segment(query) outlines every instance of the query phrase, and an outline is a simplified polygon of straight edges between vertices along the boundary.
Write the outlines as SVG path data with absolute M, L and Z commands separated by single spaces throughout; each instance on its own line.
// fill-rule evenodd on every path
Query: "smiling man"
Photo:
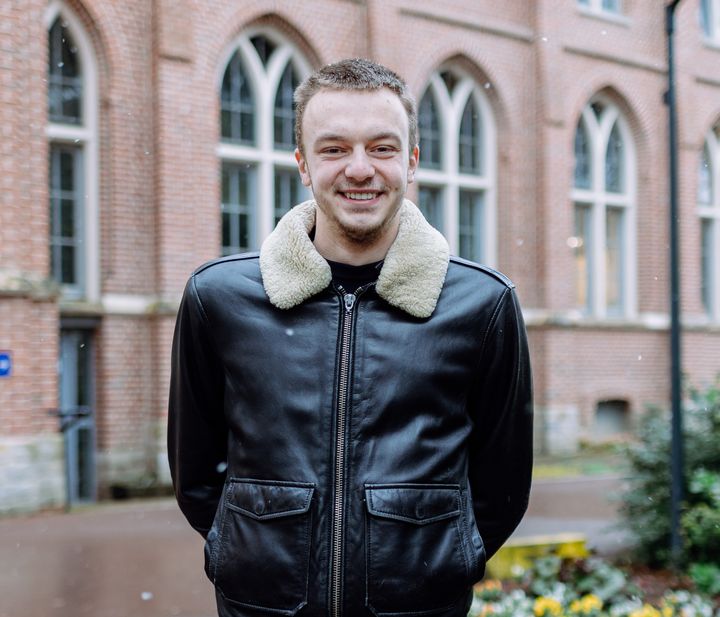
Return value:
M 321 255 L 349 264 L 360 265 L 371 259 L 383 259 L 396 235 L 399 222 L 398 213 L 418 162 L 418 144 L 410 144 L 407 114 L 398 96 L 387 88 L 373 90 L 332 90 L 315 93 L 305 105 L 303 123 L 304 138 L 296 155 L 303 184 L 312 188 L 317 207 L 315 245 Z
M 416 107 L 406 85 L 392 70 L 357 58 L 322 67 L 296 90 L 297 169 L 315 198 L 290 210 L 258 253 L 231 256 L 205 264 L 191 275 L 179 310 L 173 346 L 168 443 L 171 470 L 178 503 L 192 526 L 205 537 L 205 570 L 215 586 L 220 617 L 287 615 L 328 616 L 466 616 L 474 583 L 482 578 L 486 561 L 512 533 L 527 507 L 532 460 L 532 395 L 526 334 L 512 282 L 492 269 L 448 255 L 448 244 L 405 196 L 419 160 Z

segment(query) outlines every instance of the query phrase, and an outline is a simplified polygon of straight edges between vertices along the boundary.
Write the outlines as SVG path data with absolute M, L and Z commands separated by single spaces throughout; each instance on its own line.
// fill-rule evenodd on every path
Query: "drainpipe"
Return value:
M 671 289 L 670 293 L 671 315 L 671 382 L 672 420 L 671 465 L 671 557 L 674 567 L 679 569 L 682 556 L 682 538 L 680 534 L 680 519 L 684 480 L 683 475 L 682 408 L 680 295 L 678 204 L 677 117 L 676 112 L 674 50 L 675 11 L 681 0 L 674 0 L 666 6 L 666 21 L 668 76 L 668 87 L 665 101 L 668 107 L 669 133 L 670 211 L 670 277 Z

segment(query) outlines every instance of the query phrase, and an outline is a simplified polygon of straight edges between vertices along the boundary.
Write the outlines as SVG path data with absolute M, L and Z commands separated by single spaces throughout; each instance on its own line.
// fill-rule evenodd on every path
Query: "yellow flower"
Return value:
M 648 604 L 644 604 L 642 608 L 634 610 L 630 613 L 629 617 L 663 617 L 660 611 Z
M 570 609 L 571 613 L 580 617 L 591 616 L 593 613 L 602 609 L 603 603 L 600 598 L 593 594 L 587 594 L 581 598 L 573 601 L 570 605 Z
M 541 596 L 536 599 L 535 601 L 533 610 L 536 617 L 562 617 L 563 612 L 561 603 L 552 598 Z
M 593 594 L 588 594 L 581 598 L 581 605 L 584 612 L 591 612 L 595 610 L 599 611 L 603 608 L 603 603 L 601 599 L 597 596 Z

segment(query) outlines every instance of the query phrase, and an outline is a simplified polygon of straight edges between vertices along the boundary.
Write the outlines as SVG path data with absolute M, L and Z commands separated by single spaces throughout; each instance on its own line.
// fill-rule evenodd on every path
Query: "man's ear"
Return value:
M 413 149 L 410 155 L 408 165 L 408 169 L 407 180 L 408 184 L 412 183 L 415 178 L 415 172 L 418 166 L 419 162 L 419 146 L 416 145 Z
M 299 149 L 296 149 L 294 154 L 297 163 L 298 169 L 303 185 L 309 188 L 311 187 L 311 180 L 306 160 L 302 154 Z

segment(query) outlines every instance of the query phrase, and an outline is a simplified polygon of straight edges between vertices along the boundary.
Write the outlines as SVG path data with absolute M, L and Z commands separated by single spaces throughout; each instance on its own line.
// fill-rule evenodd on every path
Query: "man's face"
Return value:
M 338 241 L 350 241 L 356 244 L 371 245 L 386 234 L 395 233 L 397 222 L 396 215 L 405 195 L 408 183 L 412 182 L 418 159 L 417 146 L 410 155 L 408 141 L 408 117 L 398 97 L 391 90 L 382 89 L 373 91 L 322 90 L 312 97 L 306 107 L 303 120 L 303 136 L 304 153 L 295 152 L 303 185 L 311 187 L 318 206 L 318 221 Z

